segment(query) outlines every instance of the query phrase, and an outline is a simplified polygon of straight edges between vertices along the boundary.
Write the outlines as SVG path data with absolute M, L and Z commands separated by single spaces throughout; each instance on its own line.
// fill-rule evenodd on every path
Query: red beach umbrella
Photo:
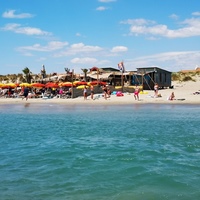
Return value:
M 13 87 L 5 85 L 0 88 L 5 89 L 12 88 L 13 90 Z
M 84 81 L 79 81 L 75 82 L 76 87 L 77 86 L 84 85 L 88 85 L 88 83 Z
M 89 85 L 99 85 L 97 84 L 102 85 L 106 85 L 106 82 L 100 81 L 93 81 L 89 83 L 91 84 Z
M 31 87 L 37 88 L 41 88 L 45 87 L 45 84 L 39 83 L 35 83 L 31 84 L 33 86 Z
M 59 85 L 56 83 L 50 83 L 52 82 L 45 84 L 45 87 L 48 88 L 59 88 Z
M 20 84 L 19 83 L 15 83 L 16 87 L 21 87 L 19 86 Z

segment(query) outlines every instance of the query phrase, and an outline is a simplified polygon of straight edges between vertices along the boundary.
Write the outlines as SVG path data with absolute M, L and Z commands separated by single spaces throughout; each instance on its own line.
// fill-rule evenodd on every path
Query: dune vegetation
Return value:
M 172 80 L 173 81 L 177 81 L 181 82 L 192 81 L 196 82 L 197 78 L 199 78 L 200 76 L 200 72 L 185 72 L 187 73 L 179 72 L 173 72 L 171 76 Z

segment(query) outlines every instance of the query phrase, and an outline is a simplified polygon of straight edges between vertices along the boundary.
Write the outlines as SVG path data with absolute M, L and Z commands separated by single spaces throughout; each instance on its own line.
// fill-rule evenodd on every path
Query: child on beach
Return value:
M 173 91 L 170 96 L 169 95 L 168 100 L 175 100 L 175 96 Z

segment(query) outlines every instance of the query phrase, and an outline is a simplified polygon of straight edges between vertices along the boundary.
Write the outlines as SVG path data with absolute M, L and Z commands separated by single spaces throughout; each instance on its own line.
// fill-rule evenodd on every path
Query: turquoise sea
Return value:
M 200 105 L 176 105 L 146 104 L 138 105 L 84 105 L 33 104 L 27 103 L 18 105 L 0 105 L 0 200 L 97 200 L 150 200 L 165 199 L 196 200 L 200 199 Z

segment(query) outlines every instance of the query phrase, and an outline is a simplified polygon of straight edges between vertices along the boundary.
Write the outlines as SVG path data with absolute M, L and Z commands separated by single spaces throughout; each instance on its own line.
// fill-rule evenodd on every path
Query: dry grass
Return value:
M 172 81 L 177 81 L 181 82 L 192 81 L 196 82 L 196 80 L 199 76 L 200 78 L 200 73 L 198 72 L 190 72 L 186 73 L 178 72 L 173 72 L 172 75 Z

